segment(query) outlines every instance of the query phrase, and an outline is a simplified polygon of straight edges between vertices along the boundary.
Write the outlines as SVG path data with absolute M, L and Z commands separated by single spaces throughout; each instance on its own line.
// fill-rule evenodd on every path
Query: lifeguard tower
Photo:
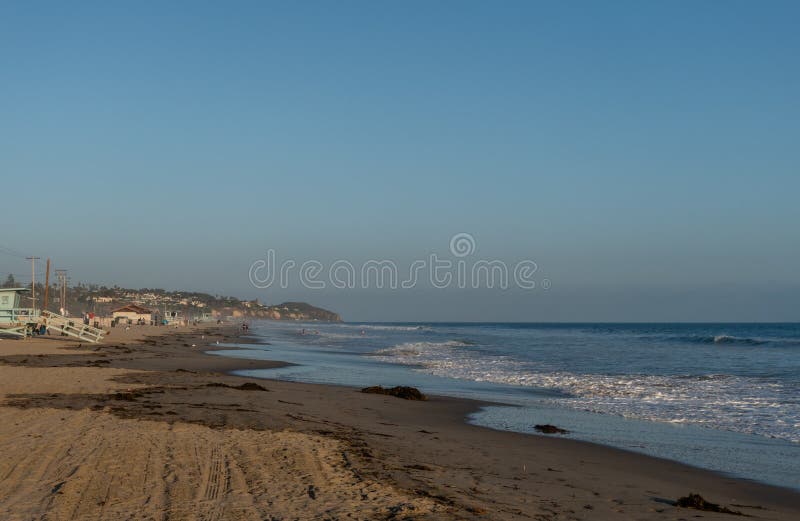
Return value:
M 180 311 L 167 311 L 166 308 L 163 317 L 163 324 L 166 325 L 180 324 L 184 321 L 184 317 Z
M 26 308 L 21 305 L 24 294 L 31 291 L 27 288 L 0 288 L 0 334 L 5 334 L 22 337 L 28 336 L 39 323 L 40 316 L 38 312 L 32 308 Z
M 39 310 L 21 307 L 21 303 L 25 293 L 30 292 L 29 288 L 0 288 L 0 335 L 11 335 L 24 338 L 31 335 L 43 325 L 50 331 L 59 333 L 85 341 L 96 343 L 102 339 L 106 332 L 101 329 L 92 327 L 78 320 L 62 316 L 46 310 Z

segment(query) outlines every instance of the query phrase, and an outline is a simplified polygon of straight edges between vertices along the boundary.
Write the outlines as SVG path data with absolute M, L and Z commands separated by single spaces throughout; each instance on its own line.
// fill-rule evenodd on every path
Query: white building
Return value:
M 115 320 L 119 317 L 120 321 L 126 322 L 129 320 L 134 323 L 135 323 L 141 319 L 145 321 L 148 325 L 152 319 L 152 311 L 136 304 L 130 304 L 112 311 L 112 316 Z

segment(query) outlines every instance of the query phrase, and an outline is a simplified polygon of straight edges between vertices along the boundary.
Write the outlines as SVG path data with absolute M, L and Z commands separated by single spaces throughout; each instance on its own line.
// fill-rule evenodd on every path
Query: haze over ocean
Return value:
M 88 3 L 3 3 L 0 7 L 0 167 L 3 181 L 3 212 L 20 225 L 3 228 L 0 245 L 32 255 L 57 257 L 74 281 L 209 291 L 274 302 L 299 299 L 330 308 L 353 320 L 797 321 L 800 307 L 798 174 L 800 37 L 794 25 L 800 11 L 797 2 L 557 3 L 408 2 L 392 6 L 365 2 L 293 4 L 188 2 Z M 282 259 L 359 262 L 387 258 L 405 266 L 434 252 L 447 252 L 451 236 L 469 232 L 478 244 L 473 259 L 534 260 L 552 286 L 547 292 L 417 288 L 400 291 L 252 287 L 247 275 L 250 265 L 273 247 Z M 0 254 L 0 273 L 28 274 L 25 262 Z

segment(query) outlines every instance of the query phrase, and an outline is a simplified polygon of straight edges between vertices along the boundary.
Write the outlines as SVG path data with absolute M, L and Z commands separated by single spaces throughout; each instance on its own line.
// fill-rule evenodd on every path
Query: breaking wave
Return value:
M 755 346 L 767 345 L 772 346 L 800 346 L 800 339 L 786 338 L 777 339 L 770 338 L 743 337 L 725 334 L 716 335 L 684 337 L 678 339 L 691 343 L 710 344 L 727 344 L 732 345 Z
M 745 338 L 727 335 L 718 335 L 713 337 L 712 342 L 716 344 L 735 344 L 756 345 L 760 345 L 768 343 L 768 340 L 763 340 L 752 338 Z
M 792 388 L 782 382 L 764 378 L 737 376 L 724 374 L 680 375 L 627 374 L 621 375 L 593 374 L 579 374 L 566 371 L 549 371 L 530 361 L 522 361 L 508 355 L 482 356 L 464 342 L 454 340 L 446 342 L 419 342 L 399 344 L 370 354 L 386 362 L 415 366 L 416 370 L 437 376 L 558 391 L 556 395 L 543 396 L 542 400 L 559 405 L 588 411 L 661 422 L 697 424 L 713 428 L 778 438 L 800 443 L 800 402 L 794 397 Z
M 471 345 L 468 341 L 456 340 L 442 342 L 412 342 L 399 344 L 394 346 L 378 350 L 369 355 L 383 358 L 387 361 L 398 363 L 418 364 L 413 359 L 419 357 L 424 357 L 431 351 L 451 350 L 455 348 Z
M 395 325 L 373 324 L 337 324 L 337 327 L 347 329 L 365 330 L 386 331 L 426 331 L 432 329 L 428 326 L 418 325 Z

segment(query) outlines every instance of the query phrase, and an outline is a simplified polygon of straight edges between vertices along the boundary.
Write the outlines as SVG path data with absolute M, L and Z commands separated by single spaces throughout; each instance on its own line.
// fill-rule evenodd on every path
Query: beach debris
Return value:
M 707 501 L 700 494 L 691 493 L 687 496 L 681 497 L 677 500 L 676 505 L 677 507 L 694 509 L 703 511 L 707 511 L 737 515 L 744 515 L 742 512 L 729 509 L 729 508 Z
M 114 393 L 111 397 L 115 400 L 130 401 L 134 401 L 138 398 L 143 396 L 142 392 L 128 390 L 128 391 Z
M 546 434 L 568 434 L 569 431 L 550 424 L 538 424 L 533 427 L 537 431 Z
M 362 393 L 387 395 L 408 400 L 417 400 L 422 401 L 427 400 L 427 397 L 416 388 L 407 386 L 397 386 L 390 388 L 385 388 L 381 386 L 372 386 L 361 389 Z
M 405 468 L 408 469 L 412 470 L 429 471 L 435 470 L 431 467 L 427 465 L 421 464 L 413 464 L 411 465 L 406 465 Z
M 736 504 L 732 504 L 730 505 L 734 507 L 745 508 L 760 510 L 768 510 L 768 509 L 760 505 L 752 505 Z
M 313 485 L 309 485 L 307 491 L 308 496 L 312 499 L 316 499 L 316 487 Z
M 240 390 L 247 391 L 269 391 L 269 390 L 258 384 L 251 382 L 247 382 L 237 386 L 227 384 L 219 382 L 206 383 L 206 387 L 221 387 Z
M 260 385 L 255 383 L 247 382 L 235 387 L 236 389 L 247 391 L 267 391 L 269 390 Z

